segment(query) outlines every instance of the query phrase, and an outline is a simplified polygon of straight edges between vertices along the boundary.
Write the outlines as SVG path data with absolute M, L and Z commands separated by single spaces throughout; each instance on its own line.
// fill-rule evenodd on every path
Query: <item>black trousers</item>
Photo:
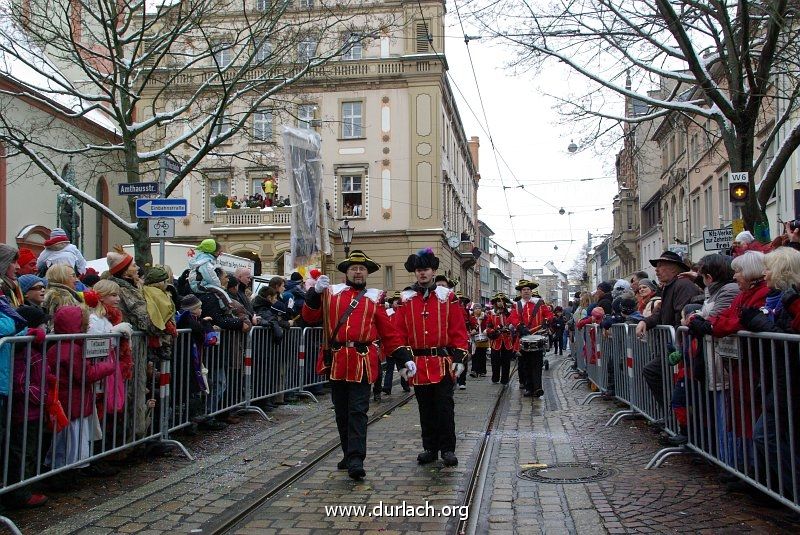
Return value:
M 456 444 L 455 426 L 454 417 L 453 382 L 449 373 L 440 383 L 425 385 L 415 385 L 415 394 L 418 402 L 423 446 L 425 450 L 436 452 L 454 452 Z
M 337 426 L 340 438 L 341 447 L 345 458 L 350 464 L 361 464 L 366 456 L 367 424 L 367 412 L 369 404 L 370 390 L 370 384 L 365 380 L 359 383 L 335 380 L 330 380 L 331 395 L 334 406 Z
M 542 389 L 542 370 L 544 358 L 544 351 L 537 351 L 535 352 L 521 352 L 521 356 L 518 360 L 518 369 L 520 384 L 525 389 L 533 392 Z
M 508 384 L 509 380 L 511 358 L 513 354 L 512 349 L 506 349 L 496 350 L 492 349 L 491 353 L 492 375 L 492 382 L 496 383 L 498 381 L 503 384 Z
M 662 366 L 661 359 L 657 357 L 646 364 L 643 369 L 642 374 L 645 381 L 659 406 L 664 407 L 664 391 L 662 379 Z
M 553 341 L 553 350 L 554 354 L 563 355 L 563 349 L 564 331 L 557 331 L 553 336 L 552 343 Z
M 476 347 L 473 355 L 471 367 L 471 372 L 479 374 L 486 374 L 486 360 L 488 348 L 486 347 Z

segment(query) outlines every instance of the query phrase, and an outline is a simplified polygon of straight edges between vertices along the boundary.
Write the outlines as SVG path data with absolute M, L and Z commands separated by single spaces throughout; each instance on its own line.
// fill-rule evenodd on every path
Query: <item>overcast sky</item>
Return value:
M 572 155 L 566 150 L 572 138 L 578 139 L 569 126 L 560 124 L 554 101 L 542 93 L 568 94 L 570 84 L 581 84 L 579 77 L 560 66 L 555 66 L 541 74 L 527 73 L 514 74 L 507 66 L 513 55 L 507 47 L 484 40 L 471 40 L 469 44 L 488 121 L 488 127 L 499 155 L 509 164 L 510 170 L 496 157 L 485 129 L 486 125 L 458 19 L 451 0 L 448 4 L 446 39 L 446 53 L 462 120 L 467 137 L 475 135 L 481 137 L 480 160 L 479 217 L 495 231 L 494 239 L 524 261 L 524 268 L 541 267 L 551 259 L 561 271 L 568 271 L 588 233 L 608 233 L 612 227 L 612 200 L 616 193 L 616 182 L 613 176 L 615 149 L 602 154 L 590 149 Z M 514 243 L 527 241 L 556 239 L 565 241 L 540 243 Z M 560 207 L 572 215 L 558 215 Z M 478 35 L 467 27 L 467 35 Z M 526 189 L 517 188 L 521 182 Z

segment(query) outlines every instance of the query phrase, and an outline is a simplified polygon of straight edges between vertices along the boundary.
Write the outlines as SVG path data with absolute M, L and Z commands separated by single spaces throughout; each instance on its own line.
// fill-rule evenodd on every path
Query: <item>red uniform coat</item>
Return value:
M 361 382 L 365 372 L 370 383 L 374 383 L 380 374 L 380 356 L 375 342 L 380 339 L 383 355 L 390 355 L 404 342 L 387 315 L 384 306 L 379 303 L 380 290 L 370 289 L 338 330 L 335 341 L 329 341 L 329 345 L 339 348 L 332 349 L 332 363 L 329 369 L 325 364 L 321 354 L 318 357 L 316 369 L 318 374 L 330 373 L 330 379 L 354 382 Z M 316 310 L 305 303 L 301 312 L 303 319 L 310 324 L 321 323 L 324 307 L 326 324 L 324 327 L 328 333 L 332 333 L 343 314 L 360 291 L 344 284 L 330 286 L 322 296 L 322 306 Z M 365 348 L 347 347 L 347 342 L 357 342 L 366 346 Z
M 416 375 L 408 381 L 413 385 L 422 385 L 439 383 L 448 373 L 455 380 L 450 369 L 452 362 L 461 362 L 467 354 L 468 337 L 464 317 L 463 309 L 452 290 L 442 287 L 437 287 L 430 291 L 427 298 L 423 298 L 423 293 L 411 290 L 404 291 L 401 298 L 403 303 L 396 313 L 396 324 L 406 345 L 411 347 L 417 369 Z M 429 354 L 438 352 L 444 353 L 446 348 L 450 354 Z
M 521 327 L 526 327 L 529 333 L 533 333 L 539 329 L 545 322 L 553 318 L 553 314 L 549 306 L 542 302 L 534 316 L 533 312 L 536 305 L 532 299 L 523 305 L 521 300 L 513 305 L 511 314 L 510 321 L 517 329 L 518 333 Z M 520 336 L 516 336 L 514 340 L 514 351 L 520 351 Z
M 493 312 L 487 315 L 485 327 L 485 332 L 490 338 L 490 346 L 492 350 L 513 349 L 514 345 L 514 335 L 510 332 L 501 332 L 498 337 L 494 337 L 495 333 L 499 333 L 502 329 L 514 327 L 510 321 L 511 316 L 501 313 Z

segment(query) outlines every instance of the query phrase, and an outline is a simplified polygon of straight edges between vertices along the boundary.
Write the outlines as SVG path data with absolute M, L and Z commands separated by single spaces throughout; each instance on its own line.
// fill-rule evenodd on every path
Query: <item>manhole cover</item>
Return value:
M 606 478 L 616 473 L 615 469 L 610 469 L 599 465 L 579 463 L 561 463 L 534 468 L 522 471 L 520 477 L 543 483 L 564 484 L 573 484 L 590 482 Z

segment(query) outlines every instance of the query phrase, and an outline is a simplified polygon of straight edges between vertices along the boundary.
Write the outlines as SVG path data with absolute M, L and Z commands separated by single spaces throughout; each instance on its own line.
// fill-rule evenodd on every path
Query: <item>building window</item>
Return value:
M 363 52 L 362 35 L 355 33 L 351 33 L 344 38 L 344 50 L 340 59 L 347 60 L 362 60 Z
M 213 211 L 217 209 L 215 205 L 214 197 L 218 195 L 223 195 L 227 197 L 230 195 L 230 185 L 228 177 L 209 177 L 207 181 L 206 218 L 208 220 L 212 219 Z
M 262 38 L 255 41 L 254 46 L 254 61 L 257 63 L 262 63 L 267 61 L 271 57 L 273 50 L 272 45 L 267 38 Z
M 393 266 L 389 265 L 385 265 L 387 266 L 383 266 L 384 272 L 384 287 L 388 293 L 393 288 L 395 287 L 394 281 Z
M 721 226 L 727 225 L 730 221 L 730 203 L 728 197 L 728 176 L 726 172 L 725 174 L 718 178 L 718 190 L 719 214 Z
M 416 23 L 416 53 L 426 53 L 430 52 L 430 42 L 428 29 L 427 24 L 423 23 Z
M 691 229 L 691 234 L 692 238 L 698 238 L 700 235 L 700 199 L 698 195 L 691 198 L 691 219 L 690 223 Z
M 273 116 L 271 110 L 259 110 L 253 113 L 253 139 L 257 141 L 272 141 L 272 130 Z
M 313 123 L 315 116 L 316 104 L 302 104 L 298 106 L 297 117 L 298 127 L 303 128 L 311 128 L 314 126 Z
M 363 175 L 359 174 L 344 174 L 340 176 L 341 192 L 341 217 L 365 217 L 364 208 Z
M 217 121 L 212 128 L 212 138 L 219 137 L 226 134 L 231 130 L 232 126 L 231 121 L 227 115 L 222 115 L 224 116 L 219 117 Z
M 627 207 L 626 208 L 627 230 L 633 230 L 634 226 L 633 215 L 634 214 L 633 205 L 629 204 L 625 206 Z
M 318 44 L 316 39 L 311 37 L 305 37 L 298 45 L 298 62 L 307 62 L 311 60 L 315 57 L 317 45 Z
M 261 12 L 265 12 L 269 10 L 272 3 L 271 0 L 256 0 L 256 10 Z
M 232 43 L 225 41 L 221 41 L 214 44 L 213 55 L 214 65 L 223 68 L 227 67 L 233 61 L 233 54 Z
M 710 185 L 704 189 L 705 226 L 706 229 L 713 229 L 715 228 L 713 220 L 713 207 L 712 186 Z
M 300 0 L 299 3 L 300 8 L 307 9 L 312 9 L 314 6 L 314 0 Z
M 358 101 L 354 102 L 342 102 L 342 138 L 346 139 L 359 138 L 363 138 L 363 102 Z

